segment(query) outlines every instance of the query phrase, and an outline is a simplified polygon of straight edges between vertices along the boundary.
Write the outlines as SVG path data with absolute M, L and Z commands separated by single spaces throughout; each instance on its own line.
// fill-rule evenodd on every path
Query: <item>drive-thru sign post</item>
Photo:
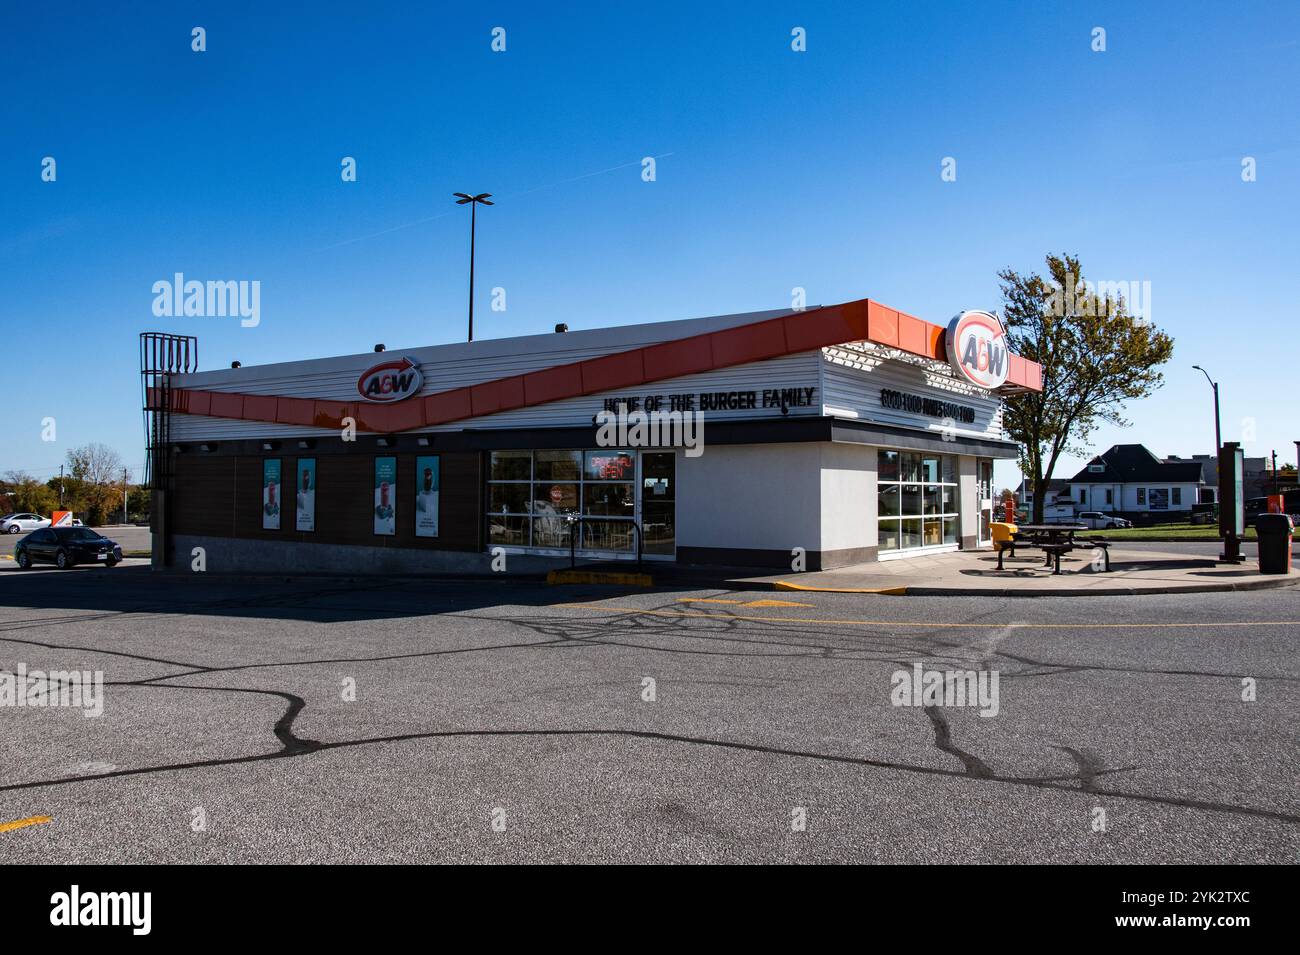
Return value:
M 1239 564 L 1245 560 L 1240 551 L 1240 539 L 1244 534 L 1244 452 L 1238 442 L 1225 442 L 1220 449 L 1218 462 L 1219 484 L 1219 531 L 1224 543 L 1224 549 L 1219 561 Z

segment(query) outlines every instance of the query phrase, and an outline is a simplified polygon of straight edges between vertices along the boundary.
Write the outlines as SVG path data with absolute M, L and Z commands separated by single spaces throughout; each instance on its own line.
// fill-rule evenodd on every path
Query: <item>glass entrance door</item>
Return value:
M 643 548 L 644 556 L 675 557 L 675 451 L 662 452 L 643 452 L 640 456 L 640 521 L 644 537 Z
M 978 486 L 977 493 L 979 501 L 979 522 L 978 541 L 980 545 L 991 543 L 991 530 L 990 525 L 993 520 L 993 462 L 989 460 L 978 460 L 977 482 Z

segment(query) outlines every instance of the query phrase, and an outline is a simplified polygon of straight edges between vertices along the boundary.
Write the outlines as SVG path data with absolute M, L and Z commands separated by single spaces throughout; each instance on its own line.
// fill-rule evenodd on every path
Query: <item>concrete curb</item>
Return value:
M 913 585 L 901 585 L 872 588 L 822 587 L 785 580 L 765 580 L 669 574 L 656 580 L 651 575 L 619 572 L 550 571 L 545 576 L 540 573 L 421 575 L 404 574 L 381 577 L 370 575 L 319 573 L 223 573 L 210 571 L 199 574 L 169 568 L 149 574 L 160 581 L 174 576 L 190 579 L 268 581 L 333 581 L 387 586 L 404 581 L 451 583 L 469 581 L 530 584 L 551 584 L 550 575 L 584 575 L 593 579 L 572 579 L 561 581 L 568 584 L 587 584 L 664 589 L 724 590 L 746 592 L 771 592 L 775 591 L 874 594 L 889 596 L 983 596 L 1029 598 L 1041 596 L 1075 596 L 1098 597 L 1210 593 L 1277 589 L 1300 585 L 1300 573 L 1263 580 L 1199 584 L 1185 586 L 1119 587 L 1104 590 L 1070 587 L 1032 590 L 1004 587 L 979 590 Z M 611 576 L 644 579 L 640 580 L 610 580 Z
M 906 586 L 874 588 L 823 588 L 796 584 L 786 581 L 777 581 L 771 584 L 772 589 L 778 591 L 807 592 L 833 592 L 879 594 L 892 595 L 906 595 L 910 589 Z
M 1222 544 L 1222 539 L 1216 537 L 1212 538 L 1188 536 L 1181 536 L 1177 537 L 1125 537 L 1121 538 L 1103 537 L 1111 545 L 1123 545 L 1127 543 L 1201 543 Z M 1241 543 L 1257 543 L 1257 538 L 1251 537 L 1242 537 Z
M 843 593 L 872 593 L 896 596 L 987 596 L 1025 598 L 1071 596 L 1101 597 L 1207 593 L 1280 589 L 1300 585 L 1300 577 L 1290 575 L 1273 580 L 1262 580 L 1215 584 L 1201 584 L 1185 586 L 1128 587 L 1105 589 L 1058 587 L 1054 588 L 1029 590 L 1008 588 L 987 589 L 951 588 L 908 585 L 896 588 L 864 589 L 797 586 L 784 581 L 769 584 L 772 590 L 800 590 L 810 592 Z

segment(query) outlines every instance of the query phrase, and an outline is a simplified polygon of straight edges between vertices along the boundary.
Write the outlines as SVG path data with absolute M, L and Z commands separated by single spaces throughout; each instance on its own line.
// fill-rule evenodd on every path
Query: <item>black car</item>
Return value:
M 14 558 L 20 568 L 27 569 L 37 562 L 55 563 L 62 570 L 78 563 L 102 564 L 111 567 L 121 561 L 123 557 L 120 545 L 86 527 L 47 527 L 34 531 L 18 542 L 15 549 Z

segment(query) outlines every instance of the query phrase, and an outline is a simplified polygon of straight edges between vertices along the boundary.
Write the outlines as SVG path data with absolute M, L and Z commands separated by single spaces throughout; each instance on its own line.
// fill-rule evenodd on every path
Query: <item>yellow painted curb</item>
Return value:
M 574 570 L 553 570 L 548 572 L 547 581 L 548 585 L 571 584 L 606 584 L 645 587 L 653 586 L 653 580 L 649 575 L 642 573 L 582 571 Z
M 906 595 L 908 591 L 908 586 L 877 588 L 829 588 L 809 586 L 791 583 L 786 581 L 776 581 L 773 588 L 780 591 L 822 592 L 847 593 L 864 593 L 890 595 Z
M 745 601 L 731 599 L 709 598 L 679 598 L 677 602 L 694 603 L 708 603 L 734 605 L 763 608 L 778 607 L 800 607 L 809 608 L 815 605 L 805 603 L 790 601 L 770 599 L 760 599 Z
M 46 816 L 34 816 L 29 818 L 4 823 L 0 823 L 0 833 L 40 824 L 48 823 L 52 821 L 52 817 Z

